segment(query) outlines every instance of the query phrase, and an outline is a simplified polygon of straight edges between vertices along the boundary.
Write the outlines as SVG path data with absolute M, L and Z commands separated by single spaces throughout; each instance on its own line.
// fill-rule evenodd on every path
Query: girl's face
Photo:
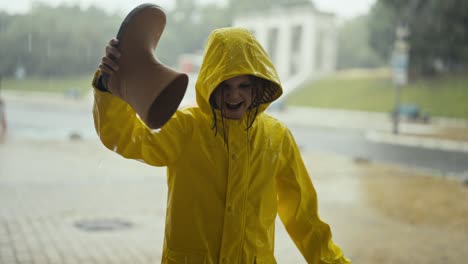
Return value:
M 247 75 L 240 75 L 224 81 L 218 86 L 214 92 L 215 101 L 218 108 L 222 110 L 224 118 L 237 120 L 241 119 L 244 113 L 248 110 L 252 103 L 253 99 L 253 82 L 251 78 Z

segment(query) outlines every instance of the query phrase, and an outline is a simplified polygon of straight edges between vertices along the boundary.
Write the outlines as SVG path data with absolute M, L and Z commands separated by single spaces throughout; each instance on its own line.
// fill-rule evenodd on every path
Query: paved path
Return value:
M 60 141 L 12 140 L 0 146 L 0 264 L 39 263 L 160 263 L 163 234 L 166 196 L 165 170 L 121 158 L 106 149 L 97 141 Z M 335 240 L 356 263 L 363 264 L 409 263 L 416 264 L 463 263 L 468 257 L 468 205 L 460 202 L 468 200 L 468 189 L 459 182 L 447 179 L 430 177 L 413 170 L 406 170 L 377 164 L 357 163 L 347 159 L 314 153 L 304 153 L 304 158 L 318 191 L 321 216 L 331 225 Z M 279 263 L 301 264 L 305 262 L 287 236 L 282 226 L 278 221 L 276 243 L 276 256 Z M 93 222 L 103 229 L 105 223 L 130 224 L 122 229 L 90 231 L 80 230 L 76 225 Z
M 41 263 L 160 263 L 163 234 L 166 196 L 165 169 L 147 166 L 135 161 L 124 160 L 106 149 L 96 140 L 66 141 L 66 136 L 57 141 L 12 138 L 0 146 L 0 264 Z M 316 153 L 305 152 L 303 156 L 318 192 L 321 216 L 331 225 L 335 240 L 355 263 L 364 264 L 410 263 L 415 264 L 463 263 L 468 257 L 468 204 L 461 201 L 468 201 L 468 188 L 458 181 L 441 177 L 436 178 L 417 171 Z M 356 114 L 354 119 L 340 112 L 295 108 L 285 122 L 308 122 L 311 126 L 353 129 L 368 129 L 382 133 L 389 132 L 388 123 L 380 123 L 388 127 L 382 131 L 377 115 L 373 123 L 365 122 L 364 114 Z M 7 97 L 7 103 L 15 100 L 26 105 L 37 103 L 38 97 L 51 108 L 66 106 L 70 112 L 88 110 L 89 103 L 50 97 L 45 95 L 23 97 L 18 94 Z M 278 221 L 276 243 L 276 256 L 279 263 L 301 264 L 305 263 Z M 407 131 L 432 134 L 433 130 L 448 124 L 432 126 L 410 126 Z M 92 223 L 97 230 L 91 231 L 81 230 L 78 226 Z M 465 122 L 450 122 L 450 126 L 465 128 Z M 119 227 L 123 229 L 103 230 L 107 227 Z

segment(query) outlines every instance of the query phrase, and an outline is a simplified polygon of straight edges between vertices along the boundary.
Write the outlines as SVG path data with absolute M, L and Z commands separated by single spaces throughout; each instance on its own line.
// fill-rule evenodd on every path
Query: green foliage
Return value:
M 383 62 L 373 49 L 370 48 L 369 41 L 369 37 L 368 16 L 360 16 L 345 22 L 339 29 L 338 44 L 338 49 L 337 64 L 339 69 L 350 68 L 369 68 L 382 66 Z
M 435 0 L 420 1 L 416 0 L 405 1 L 401 0 L 378 0 L 371 10 L 369 23 L 371 35 L 370 40 L 371 45 L 383 59 L 388 60 L 394 44 L 396 26 L 400 24 L 407 24 L 411 33 L 407 40 L 410 45 L 410 71 L 412 76 L 432 76 L 440 72 L 455 72 L 465 67 L 468 61 L 468 1 L 462 0 L 449 0 L 445 1 Z
M 393 44 L 395 40 L 395 29 L 397 25 L 397 20 L 396 13 L 392 10 L 387 7 L 382 1 L 377 1 L 370 11 L 369 16 L 368 24 L 369 30 L 369 45 L 373 48 L 383 61 L 389 62 L 391 53 L 393 48 Z
M 43 78 L 81 75 L 90 74 L 95 71 L 104 53 L 105 47 L 110 39 L 115 37 L 124 18 L 122 15 L 110 15 L 103 10 L 93 7 L 82 9 L 78 6 L 64 5 L 53 7 L 40 3 L 34 3 L 33 7 L 30 12 L 22 15 L 11 15 L 0 12 L 0 52 L 1 56 L 0 65 L 0 74 L 6 77 L 13 77 L 18 68 L 24 68 L 27 77 L 36 76 Z M 161 61 L 176 68 L 179 55 L 184 53 L 201 51 L 208 34 L 215 28 L 231 25 L 231 18 L 228 9 L 211 4 L 198 7 L 193 0 L 177 1 L 176 9 L 167 10 L 167 25 L 157 49 L 156 54 Z
M 206 39 L 212 30 L 221 27 L 231 26 L 231 21 L 230 16 L 227 16 L 227 10 L 214 4 L 200 5 L 196 5 L 191 1 L 179 1 L 175 9 L 168 12 L 166 29 L 156 52 L 158 58 L 165 63 L 173 66 L 177 66 L 178 60 L 178 56 L 184 53 L 192 53 L 201 52 L 204 46 Z
M 90 72 L 96 69 L 106 43 L 116 32 L 116 26 L 120 22 L 120 17 L 108 15 L 101 10 L 92 7 L 87 10 L 83 10 L 76 6 L 60 6 L 56 8 L 52 8 L 46 5 L 36 3 L 29 14 L 9 16 L 3 13 L 1 17 L 2 28 L 0 52 L 2 56 L 0 71 L 4 76 L 12 76 L 18 67 L 23 67 L 27 75 L 40 76 L 51 76 L 74 75 Z
M 395 89 L 391 81 L 390 71 L 377 70 L 356 72 L 350 71 L 344 72 L 328 78 L 311 83 L 294 92 L 288 97 L 287 102 L 290 105 L 298 105 L 312 107 L 345 109 L 378 112 L 391 112 L 394 106 Z M 427 112 L 434 116 L 439 116 L 468 119 L 468 107 L 465 106 L 468 101 L 468 74 L 462 74 L 448 75 L 440 78 L 429 80 L 420 80 L 401 88 L 401 104 L 415 104 L 419 106 L 423 112 Z

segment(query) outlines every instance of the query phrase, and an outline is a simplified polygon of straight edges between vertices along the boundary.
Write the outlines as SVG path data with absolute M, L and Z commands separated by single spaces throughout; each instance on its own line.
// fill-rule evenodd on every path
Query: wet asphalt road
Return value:
M 307 150 L 337 154 L 366 160 L 383 162 L 401 165 L 414 168 L 431 170 L 437 173 L 444 174 L 458 175 L 468 173 L 468 153 L 464 152 L 452 152 L 440 150 L 422 148 L 371 142 L 365 138 L 364 132 L 358 132 L 354 130 L 337 130 L 316 128 L 298 127 L 290 127 L 296 139 L 299 146 Z
M 468 173 L 468 153 L 458 152 L 452 152 L 371 142 L 365 138 L 364 133 L 353 130 L 339 130 L 294 126 L 290 126 L 298 144 L 302 148 L 309 151 L 332 153 L 350 157 L 395 164 L 422 169 L 426 169 L 443 174 L 452 174 L 459 175 Z M 93 125 L 91 107 L 69 107 L 65 104 L 49 105 L 38 103 L 10 102 L 7 106 L 7 114 L 10 132 L 14 137 L 22 137 L 38 139 L 65 139 L 75 132 L 84 138 L 97 138 Z

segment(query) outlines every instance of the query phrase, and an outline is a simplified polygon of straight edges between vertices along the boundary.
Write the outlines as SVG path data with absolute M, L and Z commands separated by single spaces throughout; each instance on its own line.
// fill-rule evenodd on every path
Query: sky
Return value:
M 173 0 L 160 0 L 156 1 L 146 0 L 40 0 L 40 2 L 44 2 L 55 6 L 62 3 L 69 3 L 78 4 L 83 7 L 88 7 L 91 3 L 102 8 L 106 8 L 111 12 L 121 12 L 125 14 L 139 4 L 144 3 L 154 3 L 168 9 L 172 7 Z M 319 10 L 322 11 L 331 12 L 336 14 L 342 18 L 348 18 L 367 13 L 371 5 L 377 0 L 313 0 Z M 27 12 L 30 8 L 33 0 L 0 0 L 0 10 L 3 10 L 9 13 L 22 13 Z M 197 0 L 202 3 L 213 2 L 223 4 L 226 0 Z

